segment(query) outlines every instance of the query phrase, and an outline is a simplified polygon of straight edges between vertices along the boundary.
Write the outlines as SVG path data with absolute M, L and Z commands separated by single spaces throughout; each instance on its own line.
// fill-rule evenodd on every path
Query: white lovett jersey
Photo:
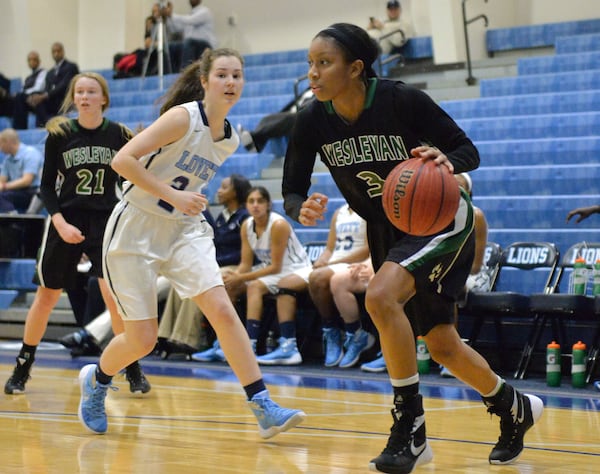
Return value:
M 249 217 L 243 224 L 246 228 L 246 233 L 249 245 L 255 255 L 264 265 L 268 265 L 272 263 L 271 248 L 271 231 L 272 225 L 275 221 L 284 219 L 284 217 L 274 212 L 270 212 L 266 229 L 260 237 L 257 236 L 254 227 L 254 217 Z M 303 246 L 292 229 L 283 258 L 281 273 L 291 273 L 297 269 L 311 265 L 309 259 Z
M 357 213 L 350 210 L 348 204 L 344 204 L 338 211 L 335 225 L 336 233 L 336 241 L 335 248 L 330 258 L 333 261 L 345 261 L 348 256 L 352 253 L 368 246 L 367 242 L 366 221 L 360 217 Z
M 239 137 L 232 129 L 228 121 L 224 122 L 225 137 L 217 143 L 213 141 L 205 112 L 200 102 L 189 102 L 179 106 L 186 109 L 190 116 L 190 123 L 186 134 L 179 140 L 141 158 L 140 162 L 158 179 L 176 189 L 181 190 L 200 192 L 215 175 L 219 168 L 229 156 L 235 152 L 239 145 Z M 184 217 L 182 213 L 166 202 L 127 181 L 124 185 L 123 199 L 138 208 L 150 213 L 173 219 Z

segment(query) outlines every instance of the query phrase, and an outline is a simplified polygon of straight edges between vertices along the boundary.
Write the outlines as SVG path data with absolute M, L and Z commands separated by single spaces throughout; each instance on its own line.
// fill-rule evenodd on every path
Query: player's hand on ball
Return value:
M 454 172 L 454 167 L 445 154 L 441 152 L 438 148 L 434 147 L 426 146 L 420 146 L 415 148 L 411 149 L 411 155 L 414 157 L 433 160 L 437 164 L 446 166 L 453 175 Z

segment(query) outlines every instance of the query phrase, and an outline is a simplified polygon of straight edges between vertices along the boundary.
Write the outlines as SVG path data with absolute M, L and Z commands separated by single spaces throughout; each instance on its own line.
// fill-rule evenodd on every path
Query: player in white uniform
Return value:
M 345 204 L 334 212 L 331 222 L 326 248 L 316 261 L 281 279 L 277 299 L 277 313 L 282 336 L 286 338 L 295 337 L 295 318 L 298 294 L 309 291 L 316 307 L 323 319 L 326 359 L 326 366 L 338 365 L 343 356 L 342 332 L 339 328 L 337 313 L 329 287 L 329 281 L 336 272 L 344 271 L 350 264 L 364 260 L 369 254 L 366 236 L 366 222 Z M 286 345 L 282 344 L 277 350 L 257 358 L 260 364 L 290 364 L 290 360 L 294 361 L 294 353 L 288 350 Z M 357 334 L 364 348 L 373 344 L 374 337 L 363 331 Z M 353 333 L 360 329 L 360 324 L 351 327 Z M 350 344 L 353 334 L 346 341 Z
M 268 294 L 277 294 L 279 281 L 286 276 L 311 264 L 308 255 L 289 223 L 284 217 L 271 211 L 272 203 L 269 191 L 260 185 L 250 189 L 246 203 L 250 216 L 244 223 L 241 230 L 241 260 L 237 271 L 225 276 L 224 280 L 230 293 L 238 296 L 245 292 L 247 300 L 246 328 L 255 353 L 257 340 L 260 334 L 263 309 L 263 297 Z M 292 320 L 292 325 L 280 325 L 280 348 L 285 347 L 289 354 L 288 364 L 298 364 L 303 361 L 296 345 L 295 328 Z
M 212 230 L 201 215 L 208 204 L 207 197 L 200 193 L 227 157 L 237 149 L 239 140 L 225 116 L 240 97 L 244 83 L 241 55 L 232 49 L 206 50 L 201 59 L 185 69 L 167 93 L 160 118 L 124 146 L 113 159 L 112 167 L 127 180 L 123 201 L 116 206 L 107 225 L 104 242 L 104 272 L 124 322 L 125 332 L 115 337 L 105 349 L 98 363 L 85 366 L 79 376 L 82 394 L 79 409 L 79 418 L 86 428 L 95 433 L 104 433 L 107 429 L 105 398 L 113 376 L 129 363 L 148 354 L 156 345 L 158 329 L 155 280 L 160 273 L 167 278 L 182 298 L 189 297 L 198 304 L 216 331 L 233 370 L 243 386 L 250 406 L 259 421 L 259 430 L 262 437 L 269 438 L 300 423 L 306 415 L 301 411 L 281 408 L 270 399 L 243 326 L 225 290 L 215 255 Z

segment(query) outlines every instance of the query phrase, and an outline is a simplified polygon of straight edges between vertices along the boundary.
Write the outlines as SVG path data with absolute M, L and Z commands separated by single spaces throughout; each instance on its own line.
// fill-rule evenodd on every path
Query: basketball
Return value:
M 424 161 L 419 158 L 412 158 L 399 164 L 388 174 L 383 187 L 382 202 L 385 213 L 389 221 L 400 230 L 411 235 L 422 236 L 432 235 L 441 231 L 453 221 L 458 208 L 460 193 L 458 183 L 447 167 L 442 165 L 438 166 L 431 160 Z

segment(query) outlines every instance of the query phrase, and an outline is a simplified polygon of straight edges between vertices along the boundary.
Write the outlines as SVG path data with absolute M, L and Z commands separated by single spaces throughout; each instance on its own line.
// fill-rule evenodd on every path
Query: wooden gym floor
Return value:
M 96 358 L 71 359 L 67 351 L 55 344 L 42 344 L 25 395 L 2 395 L 0 402 L 0 474 L 45 474 L 190 473 L 339 474 L 368 472 L 368 462 L 384 448 L 391 423 L 391 391 L 386 374 L 366 374 L 357 370 L 325 370 L 318 366 L 264 368 L 265 379 L 274 399 L 282 405 L 303 409 L 309 417 L 299 427 L 266 441 L 259 437 L 254 417 L 246 405 L 243 391 L 226 364 L 204 364 L 181 360 L 165 361 L 151 356 L 142 361 L 153 390 L 144 397 L 133 397 L 124 378 L 116 377 L 115 384 L 120 390 L 109 392 L 107 403 L 109 427 L 105 435 L 89 434 L 78 422 L 79 388 L 77 382 L 78 369 Z M 530 474 L 600 473 L 600 393 L 591 388 L 575 391 L 565 387 L 549 389 L 540 381 L 517 381 L 516 386 L 540 395 L 546 404 L 543 417 L 526 437 L 526 448 L 517 463 L 509 466 L 489 466 L 487 456 L 499 433 L 498 418 L 489 416 L 476 393 L 455 380 L 432 374 L 422 377 L 422 390 L 425 400 L 428 437 L 434 452 L 434 462 L 416 468 L 415 473 L 461 473 Z M 20 343 L 6 341 L 0 345 L 0 376 L 3 384 L 10 375 Z

